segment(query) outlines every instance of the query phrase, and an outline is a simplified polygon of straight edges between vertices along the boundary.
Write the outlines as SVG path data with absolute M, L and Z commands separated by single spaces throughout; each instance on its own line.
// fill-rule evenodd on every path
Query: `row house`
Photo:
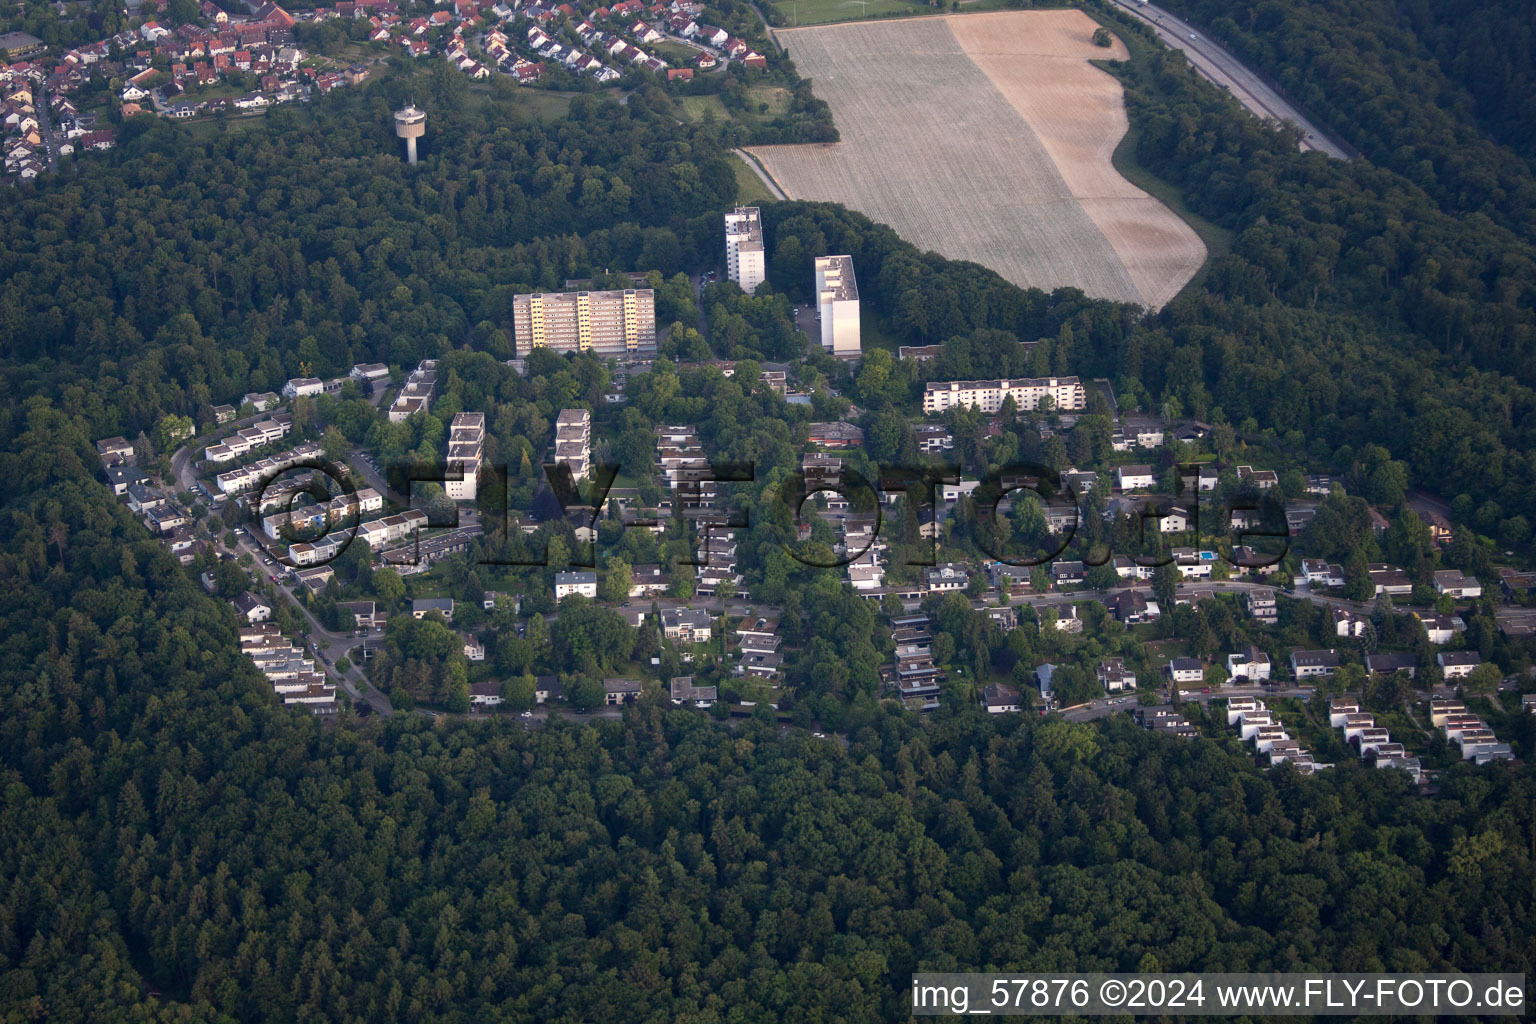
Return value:
M 220 491 L 225 494 L 237 494 L 255 486 L 258 482 L 271 479 L 302 461 L 321 458 L 323 451 L 318 444 L 305 443 L 287 451 L 217 475 L 215 479 Z

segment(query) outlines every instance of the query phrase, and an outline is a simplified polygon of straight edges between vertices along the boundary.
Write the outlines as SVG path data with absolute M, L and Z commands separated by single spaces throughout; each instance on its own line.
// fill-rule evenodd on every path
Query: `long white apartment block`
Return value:
M 1011 396 L 1020 411 L 1039 409 L 1047 397 L 1051 398 L 1052 406 L 1057 411 L 1079 411 L 1086 408 L 1086 392 L 1078 377 L 1060 377 L 967 381 L 928 382 L 925 388 L 923 410 L 925 414 L 936 414 L 954 407 L 979 408 L 986 413 L 996 413 Z
M 766 273 L 763 237 L 759 207 L 739 207 L 724 215 L 727 277 L 751 295 L 765 281 Z
M 444 481 L 445 494 L 456 501 L 472 501 L 476 499 L 478 482 L 482 462 L 485 428 L 485 414 L 481 412 L 459 412 L 451 422 L 447 448 L 448 480 Z M 457 472 L 463 479 L 450 479 Z
M 591 468 L 591 413 L 585 409 L 563 409 L 557 418 L 555 428 L 554 459 L 555 465 L 568 465 L 575 479 L 579 480 L 589 476 Z
M 821 321 L 821 342 L 824 349 L 838 356 L 858 355 L 861 350 L 859 298 L 851 255 L 835 255 L 816 258 L 814 262 L 815 286 Z

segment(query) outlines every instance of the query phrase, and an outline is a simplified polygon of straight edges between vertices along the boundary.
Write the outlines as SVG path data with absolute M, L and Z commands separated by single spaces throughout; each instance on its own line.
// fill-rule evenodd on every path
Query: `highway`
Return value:
M 1154 4 L 1127 0 L 1112 0 L 1121 8 L 1146 22 L 1165 44 L 1183 52 L 1198 71 L 1218 85 L 1223 86 L 1245 107 L 1262 118 L 1294 123 L 1305 135 L 1299 146 L 1303 151 L 1316 150 L 1340 160 L 1350 159 L 1350 153 L 1339 143 L 1329 137 L 1234 56 L 1206 36 L 1205 32 Z

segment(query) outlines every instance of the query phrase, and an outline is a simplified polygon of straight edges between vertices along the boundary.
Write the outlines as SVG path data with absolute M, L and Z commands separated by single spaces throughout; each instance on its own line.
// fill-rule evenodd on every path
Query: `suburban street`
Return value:
M 37 88 L 37 101 L 35 106 L 39 132 L 43 140 L 48 160 L 49 173 L 56 173 L 58 169 L 58 146 L 51 126 L 48 93 L 45 85 L 39 84 Z
M 320 667 L 328 677 L 335 679 L 355 701 L 368 703 L 378 714 L 387 715 L 394 711 L 387 697 L 371 684 L 365 692 L 360 685 L 366 682 L 360 667 L 361 656 L 354 653 L 369 641 L 349 633 L 338 633 L 326 630 L 308 609 L 294 589 L 294 584 L 285 575 L 287 568 L 280 563 L 268 567 L 264 561 L 272 556 L 256 542 L 246 529 L 237 532 L 237 550 L 251 555 L 254 563 L 253 568 L 258 575 L 278 575 L 274 586 L 283 593 L 306 621 L 310 634 L 311 645 Z M 344 674 L 336 669 L 336 662 L 345 655 L 352 664 Z
M 1203 29 L 1195 27 L 1154 4 L 1127 0 L 1113 0 L 1117 5 L 1148 23 L 1164 43 L 1185 53 L 1196 69 L 1218 85 L 1225 86 L 1241 104 L 1262 118 L 1292 122 L 1306 134 L 1300 144 L 1302 150 L 1316 150 L 1338 159 L 1349 159 L 1350 155 L 1343 145 L 1330 138 L 1257 75 L 1226 50 L 1207 37 Z

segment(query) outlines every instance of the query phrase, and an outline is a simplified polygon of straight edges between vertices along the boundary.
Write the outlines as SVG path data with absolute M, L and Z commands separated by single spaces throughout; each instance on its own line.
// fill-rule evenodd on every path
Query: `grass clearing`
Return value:
M 730 153 L 727 158 L 735 175 L 738 186 L 738 202 L 745 204 L 759 204 L 773 202 L 775 198 L 756 171 L 741 158 Z
M 732 119 L 732 114 L 725 106 L 718 96 L 707 95 L 703 96 L 682 96 L 678 102 L 690 122 L 700 122 L 711 118 L 718 121 L 727 121 Z
M 764 117 L 775 118 L 788 114 L 792 100 L 792 94 L 789 89 L 777 86 L 759 86 L 748 90 L 749 100 L 757 114 Z M 755 109 L 761 107 L 767 109 Z
M 913 16 L 938 13 L 937 9 L 928 5 L 921 5 L 899 0 L 815 0 L 778 0 L 772 5 L 784 16 L 787 25 L 792 27 L 896 16 Z

